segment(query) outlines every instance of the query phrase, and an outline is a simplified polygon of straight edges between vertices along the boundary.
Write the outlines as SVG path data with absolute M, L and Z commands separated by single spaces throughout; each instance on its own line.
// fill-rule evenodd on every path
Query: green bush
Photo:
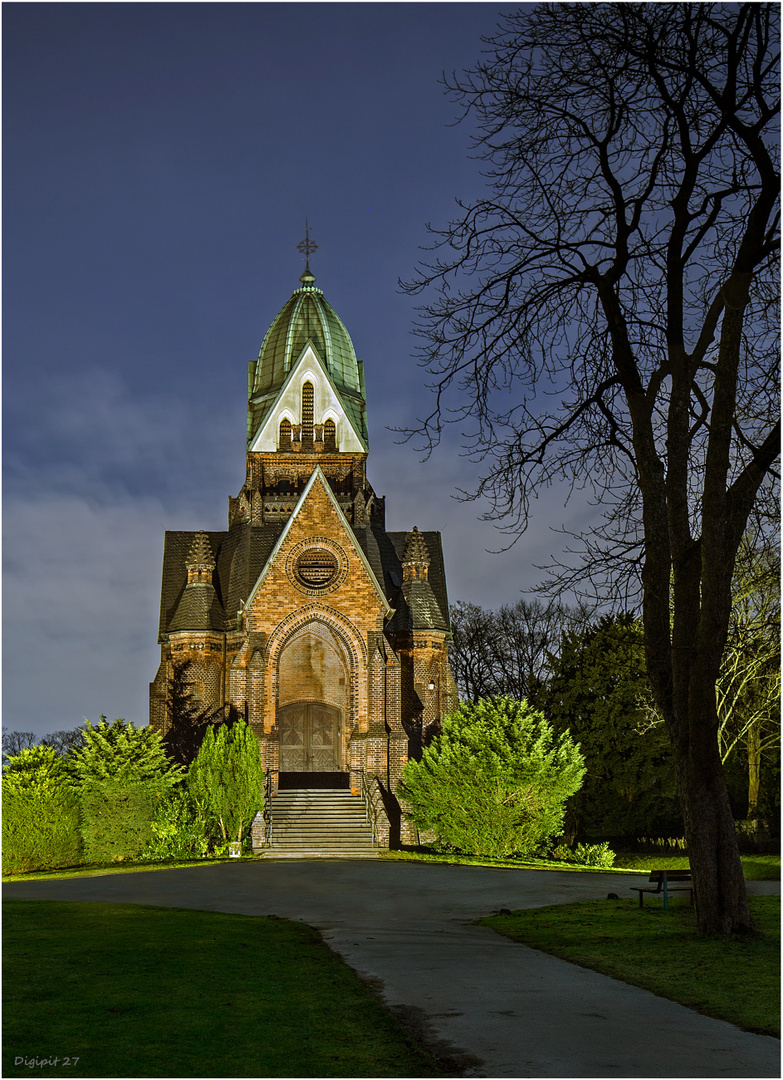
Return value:
M 556 738 L 548 721 L 525 702 L 500 698 L 462 704 L 457 712 L 443 719 L 443 730 L 424 751 L 420 762 L 410 760 L 404 768 L 402 795 L 419 830 L 433 831 L 440 844 L 465 853 L 501 857 L 516 854 L 531 854 L 562 829 L 566 800 L 579 789 L 585 773 L 582 755 L 567 732 Z
M 264 806 L 264 774 L 258 737 L 244 720 L 238 720 L 233 724 L 211 725 L 207 730 L 198 754 L 188 770 L 187 788 L 203 814 L 219 830 L 221 841 L 243 840 L 243 835 L 249 832 L 254 817 Z
M 2 866 L 4 874 L 16 874 L 78 865 L 82 859 L 82 846 L 79 828 L 79 806 L 77 793 L 65 786 L 50 788 L 15 788 L 4 781 L 2 787 Z
M 558 654 L 548 656 L 549 675 L 535 699 L 557 732 L 568 730 L 581 749 L 587 769 L 584 785 L 568 806 L 567 831 L 593 840 L 629 836 L 648 829 L 658 832 L 682 830 L 669 738 L 662 717 L 658 714 L 646 670 L 642 623 L 631 615 L 605 616 L 585 630 L 564 634 Z
M 6 787 L 17 789 L 51 789 L 55 787 L 70 784 L 70 777 L 63 760 L 52 747 L 44 744 L 22 749 L 17 755 L 9 757 L 3 771 L 3 782 Z
M 88 719 L 82 731 L 83 745 L 74 751 L 68 762 L 68 767 L 80 787 L 87 789 L 95 783 L 114 783 L 136 785 L 151 782 L 162 790 L 177 787 L 185 774 L 181 766 L 172 763 L 167 756 L 160 733 L 149 727 L 138 728 L 119 717 L 109 725 L 102 716 L 99 725 L 93 726 Z
M 108 724 L 102 716 L 97 727 L 87 721 L 83 732 L 84 744 L 71 755 L 68 764 L 81 795 L 81 828 L 86 859 L 91 862 L 111 862 L 138 858 L 153 839 L 152 822 L 162 799 L 182 781 L 183 769 L 172 764 L 166 755 L 159 733 L 149 728 L 138 728 L 120 718 Z
M 151 836 L 140 858 L 146 860 L 173 858 L 201 858 L 208 854 L 210 843 L 210 829 L 209 824 L 190 795 L 184 789 L 175 789 L 160 800 L 150 824 Z
M 10 874 L 52 869 L 62 866 L 78 865 L 81 861 L 82 849 L 79 827 L 78 794 L 72 786 L 62 760 L 50 746 L 37 746 L 24 749 L 17 755 L 9 758 L 3 774 L 2 787 L 2 810 L 3 872 Z
M 85 786 L 81 795 L 81 829 L 86 861 L 101 863 L 134 859 L 141 855 L 152 839 L 152 821 L 160 800 L 164 795 L 159 786 L 152 783 L 121 781 L 93 781 L 89 786 Z
M 580 865 L 603 868 L 611 868 L 614 864 L 617 855 L 611 849 L 608 842 L 600 844 L 590 844 L 578 843 L 574 849 L 562 844 L 557 846 L 549 853 L 549 857 L 555 861 L 572 863 Z

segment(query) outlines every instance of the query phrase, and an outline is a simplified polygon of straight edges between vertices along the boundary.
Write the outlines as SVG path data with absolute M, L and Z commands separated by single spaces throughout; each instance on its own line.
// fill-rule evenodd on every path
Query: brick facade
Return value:
M 233 712 L 245 717 L 257 733 L 274 789 L 281 777 L 326 771 L 340 774 L 357 794 L 365 781 L 380 784 L 390 820 L 400 822 L 395 794 L 405 762 L 437 728 L 442 715 L 456 705 L 456 689 L 448 662 L 448 605 L 440 540 L 438 533 L 390 533 L 385 531 L 385 505 L 368 484 L 362 373 L 344 328 L 308 276 L 270 328 L 258 361 L 251 365 L 246 480 L 237 497 L 229 500 L 228 530 L 223 533 L 166 533 L 160 624 L 161 664 L 150 690 L 150 723 L 164 734 L 171 722 L 173 676 L 178 668 L 185 676 L 194 704 L 215 719 Z M 403 823 L 384 835 L 387 842 L 411 840 Z M 297 322 L 303 305 L 309 305 L 306 334 Z M 317 317 L 325 329 L 319 339 Z

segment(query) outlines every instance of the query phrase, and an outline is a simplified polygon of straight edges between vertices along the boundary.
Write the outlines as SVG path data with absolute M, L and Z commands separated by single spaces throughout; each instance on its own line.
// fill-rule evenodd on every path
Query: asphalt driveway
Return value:
M 359 973 L 374 980 L 390 1007 L 422 1023 L 432 1038 L 447 1046 L 463 1064 L 465 1075 L 489 1077 L 780 1077 L 780 1041 L 748 1033 L 631 986 L 514 943 L 473 921 L 503 907 L 514 909 L 605 897 L 611 890 L 623 896 L 638 878 L 620 874 L 577 874 L 394 862 L 331 860 L 264 860 L 181 869 L 47 881 L 15 882 L 5 887 L 7 897 L 148 904 L 300 919 L 319 929 L 326 941 Z M 777 881 L 749 884 L 754 893 L 779 893 Z

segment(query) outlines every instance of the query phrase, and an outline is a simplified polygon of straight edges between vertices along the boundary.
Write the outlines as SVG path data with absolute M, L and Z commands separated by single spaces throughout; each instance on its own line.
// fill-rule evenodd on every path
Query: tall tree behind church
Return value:
M 513 536 L 525 527 L 534 498 L 544 486 L 591 490 L 605 516 L 584 535 L 584 562 L 564 575 L 569 582 L 627 592 L 627 575 L 640 568 L 647 670 L 672 743 L 702 934 L 728 934 L 753 928 L 718 745 L 715 688 L 728 629 L 734 561 L 751 510 L 779 455 L 778 333 L 779 155 L 779 6 L 775 4 L 538 4 L 506 17 L 475 70 L 448 84 L 464 115 L 477 124 L 476 147 L 491 189 L 439 234 L 440 251 L 411 288 L 436 290 L 422 314 L 423 356 L 438 392 L 423 431 L 434 444 L 446 422 L 458 422 L 487 469 L 478 490 Z

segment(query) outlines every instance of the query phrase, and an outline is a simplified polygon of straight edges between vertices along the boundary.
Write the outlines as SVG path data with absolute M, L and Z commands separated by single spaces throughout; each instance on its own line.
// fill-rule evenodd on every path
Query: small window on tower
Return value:
M 281 420 L 279 430 L 279 449 L 290 449 L 291 443 L 292 430 L 290 421 L 285 418 Z
M 302 388 L 302 446 L 312 447 L 313 441 L 314 409 L 314 393 L 312 383 L 306 382 Z
M 336 432 L 334 420 L 327 419 L 324 424 L 324 443 L 325 449 L 332 450 L 336 450 Z

